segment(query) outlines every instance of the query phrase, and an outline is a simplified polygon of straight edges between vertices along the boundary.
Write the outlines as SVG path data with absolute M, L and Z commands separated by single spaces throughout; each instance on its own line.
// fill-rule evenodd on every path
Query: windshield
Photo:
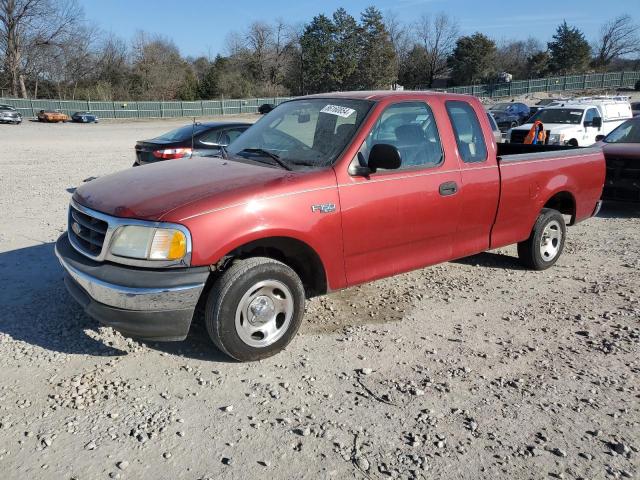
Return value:
M 373 102 L 365 100 L 339 99 L 318 99 L 293 100 L 282 104 L 265 116 L 229 146 L 227 155 L 245 157 L 253 159 L 257 156 L 277 156 L 280 161 L 293 168 L 297 166 L 320 167 L 331 165 L 346 147 L 370 110 Z
M 8 110 L 15 111 L 15 108 L 11 106 L 7 105 L 0 105 L 0 110 Z
M 607 143 L 640 143 L 640 121 L 636 119 L 629 120 L 622 124 L 611 132 L 604 140 Z
M 186 140 L 191 138 L 192 134 L 196 135 L 202 131 L 207 129 L 207 127 L 203 125 L 196 124 L 195 127 L 192 125 L 188 125 L 175 129 L 153 139 L 157 141 L 172 142 L 177 142 Z
M 563 108 L 561 109 L 544 109 L 539 111 L 529 119 L 528 123 L 533 123 L 536 121 L 540 121 L 544 124 L 548 123 L 551 124 L 580 124 L 584 110 L 580 109 L 575 109 Z

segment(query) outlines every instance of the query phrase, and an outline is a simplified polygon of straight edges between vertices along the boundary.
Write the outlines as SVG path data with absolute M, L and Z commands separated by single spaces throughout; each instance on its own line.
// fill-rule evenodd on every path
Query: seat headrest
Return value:
M 409 124 L 407 125 L 402 125 L 396 128 L 395 131 L 396 137 L 399 141 L 409 143 L 420 143 L 425 141 L 425 137 L 424 132 L 420 125 L 414 124 Z

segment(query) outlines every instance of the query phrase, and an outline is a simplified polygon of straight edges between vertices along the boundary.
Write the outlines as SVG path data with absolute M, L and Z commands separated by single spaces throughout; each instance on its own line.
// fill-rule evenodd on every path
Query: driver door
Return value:
M 596 108 L 589 108 L 586 112 L 583 125 L 584 129 L 583 142 L 580 143 L 586 146 L 591 145 L 596 142 L 595 138 L 601 132 L 601 127 L 594 126 L 594 119 L 601 116 L 599 112 Z
M 445 158 L 435 115 L 431 107 L 422 101 L 410 101 L 391 104 L 382 112 L 351 163 L 366 164 L 370 148 L 377 143 L 394 145 L 400 152 L 402 163 L 398 170 L 379 170 L 368 177 L 351 176 L 340 182 L 339 187 L 342 216 L 345 268 L 348 285 L 353 285 L 433 264 L 452 258 L 454 241 L 460 213 L 459 189 L 462 188 L 459 168 L 455 158 Z

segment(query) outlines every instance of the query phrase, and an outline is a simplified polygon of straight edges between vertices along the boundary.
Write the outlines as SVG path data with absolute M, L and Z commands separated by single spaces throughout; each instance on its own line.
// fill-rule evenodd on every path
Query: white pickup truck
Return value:
M 522 143 L 532 127 L 534 122 L 538 120 L 542 122 L 547 134 L 546 144 L 553 145 L 589 146 L 595 144 L 599 135 L 605 136 L 626 120 L 633 117 L 630 101 L 617 97 L 592 97 L 555 103 L 540 110 L 527 121 L 527 123 L 512 129 L 508 132 L 506 141 L 510 143 Z

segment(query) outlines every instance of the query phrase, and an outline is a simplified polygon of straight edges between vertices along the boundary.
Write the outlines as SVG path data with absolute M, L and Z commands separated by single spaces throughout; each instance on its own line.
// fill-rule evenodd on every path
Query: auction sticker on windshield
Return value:
M 357 111 L 347 107 L 335 105 L 327 105 L 319 112 L 334 115 L 344 118 L 348 118 Z

